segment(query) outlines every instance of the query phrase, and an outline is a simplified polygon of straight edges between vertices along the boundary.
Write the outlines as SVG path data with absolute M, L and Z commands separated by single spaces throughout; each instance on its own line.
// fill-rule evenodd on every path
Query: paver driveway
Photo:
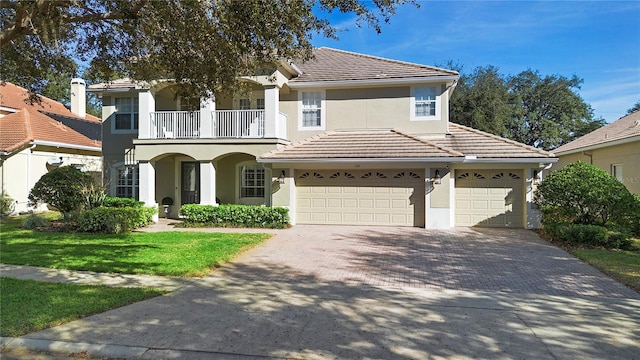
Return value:
M 111 354 L 143 359 L 181 358 L 188 359 L 336 358 L 357 359 L 503 358 L 508 359 L 631 359 L 640 357 L 640 295 L 524 230 L 481 230 L 460 229 L 441 231 L 407 228 L 295 226 L 206 277 L 173 293 L 25 336 L 30 341 L 57 342 L 71 349 L 82 349 L 83 344 L 93 344 Z

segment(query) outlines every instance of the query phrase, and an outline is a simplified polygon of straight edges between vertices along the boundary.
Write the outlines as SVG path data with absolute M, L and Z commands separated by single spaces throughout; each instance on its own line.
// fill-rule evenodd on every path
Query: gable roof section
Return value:
M 394 60 L 324 47 L 314 49 L 313 53 L 315 58 L 306 62 L 296 64 L 303 74 L 296 78 L 290 80 L 291 84 L 303 82 L 320 82 L 365 80 L 377 80 L 410 78 L 457 77 L 458 73 L 454 71 L 442 69 L 435 67 Z
M 592 147 L 602 147 L 623 141 L 640 141 L 640 110 L 638 110 L 617 120 L 617 121 L 595 130 L 581 137 L 561 146 L 553 151 L 557 154 L 565 154 L 585 150 Z
M 428 141 L 407 135 L 395 130 L 386 130 L 382 131 L 368 130 L 369 131 L 328 132 L 289 146 L 264 154 L 258 159 L 264 162 L 275 162 L 283 160 L 289 160 L 294 161 L 354 159 L 389 160 L 422 160 L 431 158 L 452 157 L 464 157 L 461 153 L 439 146 Z
M 455 123 L 449 123 L 449 133 L 444 139 L 432 140 L 435 144 L 456 150 L 468 157 L 472 157 L 488 159 L 493 158 L 553 158 L 555 154 L 540 149 L 478 130 Z
M 397 130 L 328 132 L 292 145 L 261 155 L 257 161 L 262 162 L 280 162 L 313 161 L 322 162 L 363 160 L 364 159 L 382 161 L 471 161 L 477 159 L 483 160 L 510 159 L 516 162 L 526 159 L 532 159 L 536 161 L 555 160 L 553 153 L 545 151 L 510 140 L 457 124 L 450 124 L 450 133 L 445 138 L 428 140 L 405 134 Z
M 99 150 L 101 146 L 101 119 L 88 114 L 83 118 L 76 116 L 62 104 L 46 97 L 41 97 L 40 103 L 31 103 L 26 89 L 7 82 L 0 86 L 0 107 L 9 108 L 15 111 L 0 118 L 0 152 L 10 153 L 21 150 L 24 146 L 35 141 L 59 144 L 63 147 L 67 146 L 73 148 L 81 147 Z

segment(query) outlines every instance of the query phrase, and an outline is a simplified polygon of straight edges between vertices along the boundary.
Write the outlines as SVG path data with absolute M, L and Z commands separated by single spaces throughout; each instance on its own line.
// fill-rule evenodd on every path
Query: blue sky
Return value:
M 624 115 L 640 98 L 640 1 L 419 1 L 420 9 L 410 5 L 401 6 L 389 24 L 383 24 L 381 35 L 365 25 L 359 29 L 355 24 L 355 15 L 331 14 L 327 17 L 340 31 L 338 41 L 315 36 L 313 46 L 324 46 L 428 65 L 441 64 L 451 60 L 464 66 L 466 72 L 478 66 L 493 65 L 498 67 L 503 74 L 516 74 L 527 69 L 539 70 L 542 75 L 558 74 L 569 77 L 575 74 L 584 80 L 579 95 L 594 108 L 594 115 L 612 122 Z

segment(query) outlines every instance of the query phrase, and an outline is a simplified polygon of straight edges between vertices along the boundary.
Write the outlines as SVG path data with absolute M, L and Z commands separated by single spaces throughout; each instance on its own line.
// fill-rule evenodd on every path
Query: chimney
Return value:
M 71 112 L 77 116 L 83 118 L 86 116 L 86 85 L 84 80 L 79 78 L 75 78 L 71 80 L 70 96 L 71 94 Z

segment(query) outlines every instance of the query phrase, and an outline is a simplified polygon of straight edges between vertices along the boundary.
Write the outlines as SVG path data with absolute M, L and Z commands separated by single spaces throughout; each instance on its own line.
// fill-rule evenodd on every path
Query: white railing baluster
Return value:
M 264 137 L 264 110 L 217 110 L 212 113 L 211 119 L 201 119 L 200 112 L 176 111 L 160 111 L 150 113 L 151 131 L 151 137 L 158 139 L 193 139 L 200 138 L 202 132 L 200 128 L 203 121 L 212 121 L 212 136 L 215 138 L 255 138 Z

